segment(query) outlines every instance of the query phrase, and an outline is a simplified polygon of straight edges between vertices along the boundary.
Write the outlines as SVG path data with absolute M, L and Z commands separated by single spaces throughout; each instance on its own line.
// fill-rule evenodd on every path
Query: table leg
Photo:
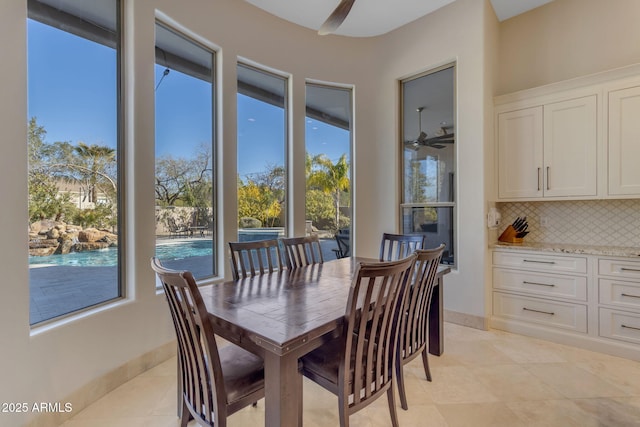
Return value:
M 442 276 L 438 276 L 434 287 L 430 304 L 428 324 L 429 328 L 429 353 L 438 356 L 442 354 L 444 350 L 444 342 L 443 301 L 443 280 Z
M 293 426 L 302 426 L 302 376 L 298 369 L 298 359 L 295 354 L 281 356 L 265 351 L 265 426 L 270 427 Z

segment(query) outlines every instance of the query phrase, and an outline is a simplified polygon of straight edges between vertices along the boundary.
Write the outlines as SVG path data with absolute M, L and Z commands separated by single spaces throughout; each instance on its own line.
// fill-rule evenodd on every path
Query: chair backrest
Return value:
M 398 355 L 403 359 L 423 350 L 429 338 L 428 331 L 428 314 L 431 298 L 439 264 L 446 245 L 442 244 L 435 249 L 415 250 L 416 260 L 413 272 L 411 286 L 407 287 L 403 300 L 400 321 L 400 325 Z
M 345 343 L 345 352 L 341 360 L 339 378 L 343 379 L 343 397 L 345 401 L 340 403 L 351 407 L 364 405 L 365 401 L 377 398 L 379 393 L 386 391 L 391 383 L 397 342 L 396 313 L 398 309 L 398 303 L 410 276 L 415 259 L 415 254 L 399 261 L 379 263 L 363 263 L 358 265 L 351 284 L 345 315 L 344 329 Z
M 269 239 L 269 240 L 242 242 L 229 242 L 231 254 L 231 265 L 234 280 L 282 270 L 284 266 L 278 239 Z
M 422 249 L 424 240 L 424 235 L 405 235 L 399 234 L 383 233 L 380 249 L 379 261 L 391 261 L 401 259 L 407 257 L 418 249 Z
M 323 263 L 322 249 L 317 234 L 303 237 L 283 238 L 281 240 L 285 250 L 287 267 L 290 269 L 298 268 L 307 265 Z
M 154 257 L 151 261 L 151 266 L 162 283 L 169 306 L 177 337 L 183 399 L 189 410 L 211 425 L 214 423 L 213 414 L 218 414 L 218 408 L 223 408 L 226 404 L 226 393 L 217 345 L 212 327 L 208 319 L 206 308 L 191 272 L 166 269 L 160 263 L 158 259 Z
M 343 258 L 351 256 L 350 249 L 350 233 L 335 233 L 335 237 L 338 249 L 337 250 L 337 258 Z

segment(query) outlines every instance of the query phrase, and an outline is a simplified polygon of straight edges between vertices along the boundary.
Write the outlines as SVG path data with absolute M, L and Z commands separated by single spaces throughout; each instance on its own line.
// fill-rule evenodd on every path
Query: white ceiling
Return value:
M 335 33 L 342 36 L 366 37 L 384 34 L 430 13 L 454 1 L 450 0 L 356 0 L 351 11 L 343 23 Z M 283 19 L 317 31 L 341 0 L 244 0 L 251 4 Z M 553 0 L 491 0 L 496 16 L 502 21 L 547 3 Z

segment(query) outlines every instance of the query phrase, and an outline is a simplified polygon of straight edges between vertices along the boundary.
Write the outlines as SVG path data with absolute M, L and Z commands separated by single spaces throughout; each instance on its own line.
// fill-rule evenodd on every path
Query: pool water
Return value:
M 29 256 L 29 265 L 34 267 L 41 266 L 76 266 L 80 267 L 87 266 L 117 266 L 117 248 L 108 248 L 103 250 L 80 252 L 73 252 L 65 255 L 33 256 Z M 213 253 L 213 241 L 210 239 L 194 239 L 190 240 L 184 240 L 164 242 L 156 244 L 156 256 L 163 260 L 178 260 L 198 256 L 211 256 Z

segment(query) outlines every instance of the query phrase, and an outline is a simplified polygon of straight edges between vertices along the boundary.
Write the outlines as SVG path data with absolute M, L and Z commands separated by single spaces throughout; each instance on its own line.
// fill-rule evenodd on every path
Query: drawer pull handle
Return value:
M 625 297 L 640 298 L 640 296 L 636 295 L 621 293 L 621 296 Z
M 525 311 L 529 311 L 533 312 L 546 314 L 551 315 L 555 315 L 555 313 L 553 312 L 549 312 L 532 309 L 526 308 L 528 307 L 523 307 L 524 312 Z
M 632 268 L 621 267 L 620 269 L 621 271 L 625 271 L 640 272 L 640 269 L 636 269 Z
M 542 286 L 550 287 L 554 287 L 557 285 L 553 284 L 537 283 L 538 282 L 523 281 L 523 284 L 537 285 Z
M 629 326 L 622 324 L 621 327 L 624 328 L 636 330 L 640 331 L 640 328 L 631 326 Z
M 524 259 L 523 262 L 536 263 L 553 265 L 556 264 L 554 261 L 548 261 L 532 260 Z M 639 269 L 638 271 L 640 271 Z

